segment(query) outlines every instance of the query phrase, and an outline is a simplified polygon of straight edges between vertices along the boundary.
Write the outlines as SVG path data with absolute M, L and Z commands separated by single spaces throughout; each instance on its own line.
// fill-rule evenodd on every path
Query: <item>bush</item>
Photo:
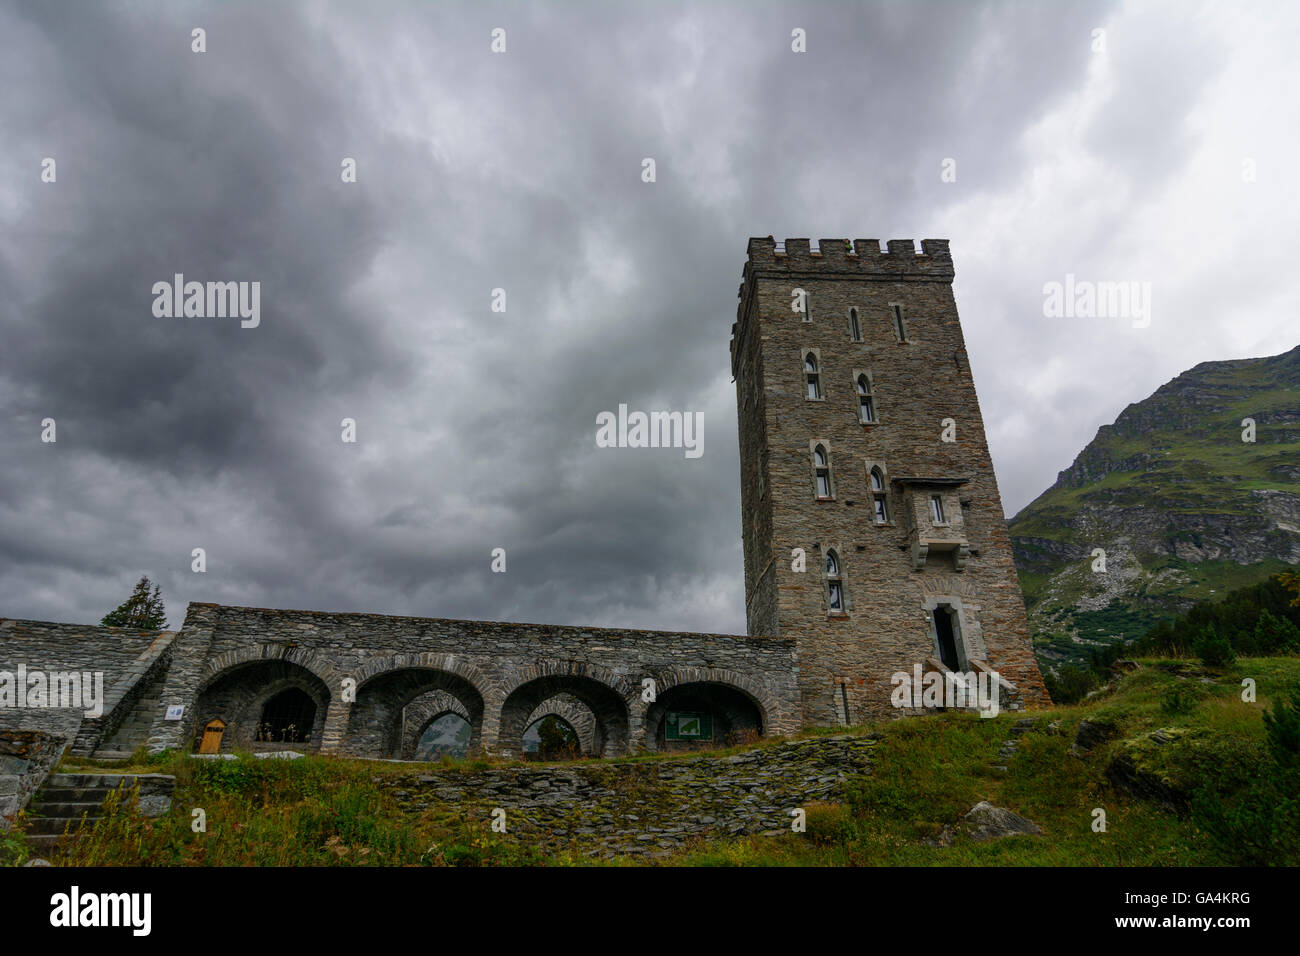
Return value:
M 1221 637 L 1212 623 L 1206 625 L 1198 634 L 1193 643 L 1193 649 L 1196 654 L 1203 662 L 1212 666 L 1222 666 L 1235 662 L 1236 656 L 1230 642 L 1226 637 Z
M 1300 649 L 1300 630 L 1289 619 L 1276 617 L 1264 608 L 1257 619 L 1253 635 L 1253 642 L 1260 653 L 1269 654 L 1294 652 Z
M 1240 865 L 1279 865 L 1294 866 L 1300 864 L 1300 681 L 1291 686 L 1287 699 L 1277 701 L 1263 716 L 1268 751 L 1272 759 L 1261 766 L 1258 778 L 1233 795 L 1216 792 L 1212 773 L 1193 797 L 1192 811 L 1202 828 L 1215 837 L 1221 853 L 1232 863 Z
M 1049 669 L 1043 672 L 1044 681 L 1052 701 L 1057 704 L 1066 705 L 1079 702 L 1089 692 L 1100 684 L 1100 677 L 1093 669 L 1070 665 L 1064 665 L 1054 672 Z
M 1161 708 L 1164 713 L 1174 715 L 1183 715 L 1188 714 L 1195 710 L 1199 702 L 1199 696 L 1192 687 L 1182 684 L 1178 684 L 1168 689 L 1162 697 Z
M 1287 700 L 1278 700 L 1270 712 L 1265 712 L 1263 716 L 1266 738 L 1269 750 L 1273 758 L 1280 767 L 1291 769 L 1300 769 L 1300 682 L 1296 682 L 1290 689 Z

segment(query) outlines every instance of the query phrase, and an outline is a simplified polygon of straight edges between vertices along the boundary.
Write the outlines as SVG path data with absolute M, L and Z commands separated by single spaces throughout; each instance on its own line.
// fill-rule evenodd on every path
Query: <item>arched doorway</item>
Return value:
M 284 690 L 267 700 L 263 707 L 254 740 L 260 743 L 304 743 L 309 740 L 316 716 L 316 703 L 305 691 L 295 686 Z
M 413 759 L 416 748 L 433 719 L 449 712 L 457 714 L 470 725 L 470 737 L 466 748 L 469 753 L 477 751 L 482 728 L 483 698 L 478 689 L 465 677 L 434 667 L 402 667 L 381 672 L 358 687 L 356 700 L 350 711 L 345 739 L 347 752 L 358 756 L 389 759 Z
M 214 721 L 224 721 L 223 733 L 216 739 L 209 738 L 206 747 L 226 751 L 237 749 L 265 750 L 270 749 L 319 750 L 330 695 L 329 688 L 315 673 L 300 665 L 282 660 L 254 660 L 235 665 L 212 676 L 198 691 L 194 710 L 198 734 L 205 734 Z M 203 746 L 197 738 L 194 745 Z
M 712 682 L 695 682 L 672 686 L 663 691 L 646 711 L 646 740 L 648 748 L 656 750 L 682 750 L 720 748 L 749 742 L 761 736 L 764 731 L 764 718 L 762 708 L 748 693 L 730 685 Z
M 553 698 L 567 696 L 573 698 L 592 714 L 594 721 L 593 738 L 596 742 L 595 756 L 617 756 L 627 751 L 629 740 L 629 714 L 627 702 L 621 694 L 609 685 L 593 677 L 571 674 L 558 674 L 533 679 L 515 688 L 507 697 L 502 709 L 499 740 L 500 750 L 517 755 L 524 753 L 524 734 L 545 712 L 538 713 L 539 706 Z M 564 717 L 571 729 L 575 722 Z

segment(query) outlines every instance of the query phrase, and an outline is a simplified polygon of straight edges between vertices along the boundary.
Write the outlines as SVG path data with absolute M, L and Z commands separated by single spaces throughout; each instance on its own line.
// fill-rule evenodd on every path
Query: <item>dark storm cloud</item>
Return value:
M 98 620 L 143 572 L 161 582 L 175 626 L 186 601 L 743 632 L 736 424 L 727 345 L 747 236 L 947 237 L 955 195 L 937 185 L 941 159 L 960 158 L 965 200 L 1014 190 L 1027 173 L 1022 134 L 1085 80 L 1089 30 L 1110 15 L 1110 6 L 942 4 L 805 6 L 441 5 L 16 5 L 0 8 L 10 102 L 0 108 L 5 137 L 0 284 L 5 349 L 0 357 L 0 614 L 60 620 Z M 705 455 L 595 448 L 595 415 L 619 406 L 705 412 Z M 235 319 L 155 319 L 150 286 L 179 272 L 191 279 L 261 281 L 262 325 L 242 330 Z M 1008 415 L 1019 391 L 971 334 L 986 418 Z M 1159 109 L 1096 121 L 1098 150 L 1132 121 L 1158 128 Z M 44 155 L 58 158 L 58 184 L 41 184 L 33 174 Z M 508 54 L 487 52 L 493 26 L 508 29 Z M 39 444 L 39 421 L 58 419 L 58 445 Z M 790 53 L 790 30 L 807 29 L 809 54 Z M 207 29 L 208 53 L 189 52 L 191 27 Z M 190 573 L 191 548 L 208 549 L 208 573 Z M 342 157 L 357 158 L 358 183 L 339 182 Z M 492 548 L 507 549 L 509 573 L 489 572 Z M 357 419 L 359 443 L 340 442 L 342 418 Z M 641 159 L 656 158 L 658 182 L 641 183 Z M 509 296 L 505 314 L 488 309 L 496 287 Z M 1142 168 L 1156 176 L 1176 155 Z

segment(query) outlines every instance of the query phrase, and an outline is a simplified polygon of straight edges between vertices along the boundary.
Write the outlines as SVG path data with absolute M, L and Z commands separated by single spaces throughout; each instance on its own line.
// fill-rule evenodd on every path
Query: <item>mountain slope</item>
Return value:
M 1079 659 L 1090 645 L 1138 635 L 1157 620 L 1187 608 L 1194 601 L 1252 582 L 1300 561 L 1300 349 L 1272 357 L 1203 363 L 1176 377 L 1145 400 L 1128 406 L 1111 425 L 1105 426 L 1050 488 L 1009 521 L 1014 551 L 1039 653 L 1048 663 Z M 1243 441 L 1243 420 L 1255 421 L 1255 442 Z M 1095 569 L 1094 548 L 1105 550 L 1105 573 Z

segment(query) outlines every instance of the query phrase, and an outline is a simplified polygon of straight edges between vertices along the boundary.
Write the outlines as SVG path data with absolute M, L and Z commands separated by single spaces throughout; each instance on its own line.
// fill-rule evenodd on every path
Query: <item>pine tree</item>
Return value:
M 165 627 L 166 617 L 164 605 L 158 585 L 153 585 L 151 594 L 150 587 L 151 583 L 145 575 L 138 582 L 129 598 L 122 604 L 103 618 L 100 624 L 105 626 L 126 627 L 143 630 L 159 630 Z
M 1193 651 L 1207 664 L 1213 666 L 1221 666 L 1233 663 L 1236 657 L 1229 640 L 1219 635 L 1213 623 L 1208 623 L 1198 634 L 1193 643 Z
M 1265 608 L 1261 612 L 1254 631 L 1254 641 L 1261 653 L 1293 652 L 1300 648 L 1300 631 L 1290 620 L 1273 615 Z

